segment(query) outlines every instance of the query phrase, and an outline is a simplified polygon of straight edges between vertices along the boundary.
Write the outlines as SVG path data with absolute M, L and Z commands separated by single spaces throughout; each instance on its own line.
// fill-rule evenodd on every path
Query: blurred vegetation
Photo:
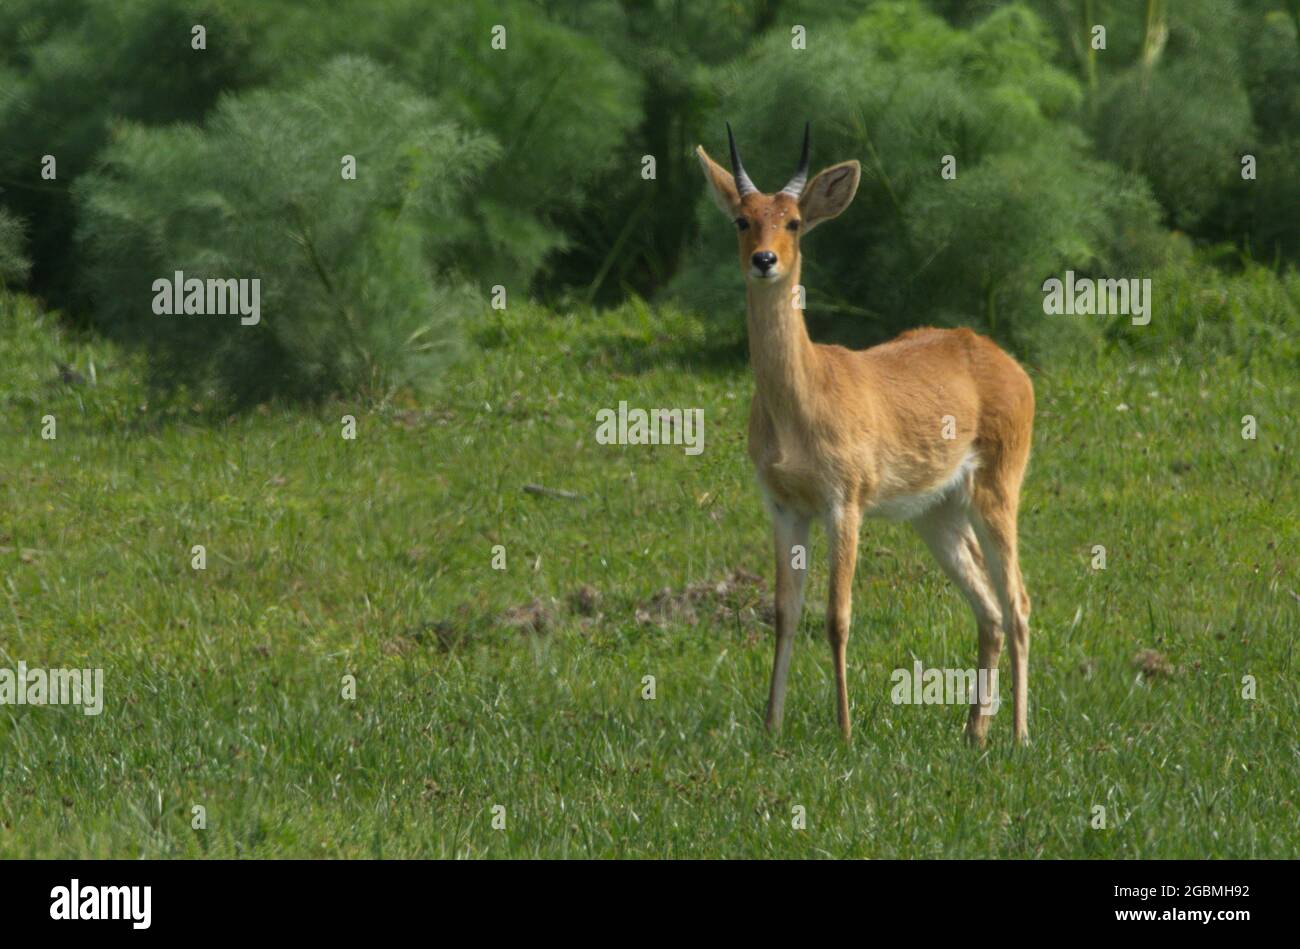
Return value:
M 0 206 L 0 288 L 10 285 L 20 284 L 27 279 L 31 264 L 24 253 L 25 246 L 23 229 L 21 221 Z
M 724 119 L 735 125 L 747 165 L 760 187 L 777 188 L 793 171 L 803 119 L 812 120 L 815 166 L 857 157 L 865 174 L 854 208 L 809 238 L 805 273 L 815 334 L 866 343 L 919 323 L 974 325 L 1033 359 L 1091 336 L 1141 348 L 1184 331 L 1183 316 L 1163 310 L 1142 334 L 1042 319 L 1041 281 L 1064 271 L 1111 277 L 1170 276 L 1161 301 L 1239 278 L 1281 307 L 1273 328 L 1291 325 L 1298 243 L 1300 96 L 1296 0 L 766 0 L 754 4 L 675 0 L 339 1 L 323 6 L 236 0 L 6 0 L 0 13 L 0 281 L 21 283 L 64 311 L 64 319 L 148 344 L 162 381 L 183 379 L 238 400 L 387 386 L 425 377 L 455 343 L 458 322 L 480 307 L 465 286 L 563 305 L 671 297 L 708 316 L 723 347 L 740 340 L 742 299 L 729 232 L 707 201 L 692 150 L 697 142 L 725 160 Z M 154 316 L 150 283 L 175 271 L 263 278 L 279 316 L 251 332 Z M 306 239 L 332 250 L 330 290 L 303 258 Z M 337 175 L 341 154 L 365 155 L 356 182 Z M 340 70 L 374 83 L 350 100 Z M 955 157 L 956 180 L 940 177 L 943 155 Z M 57 179 L 41 177 L 43 156 L 57 158 Z M 206 27 L 206 49 L 191 48 L 193 25 Z M 1258 178 L 1242 179 L 1242 156 L 1254 156 Z M 1105 26 L 1105 49 L 1095 48 L 1093 26 Z M 806 29 L 806 49 L 792 43 L 794 26 Z M 644 157 L 655 158 L 655 177 L 642 177 Z M 496 26 L 504 26 L 505 50 L 492 46 Z M 1235 337 L 1208 327 L 1201 341 Z

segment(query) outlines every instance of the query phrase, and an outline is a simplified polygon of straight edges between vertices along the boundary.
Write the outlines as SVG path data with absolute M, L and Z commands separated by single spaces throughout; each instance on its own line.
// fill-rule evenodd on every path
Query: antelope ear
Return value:
M 740 202 L 734 176 L 728 171 L 711 159 L 702 146 L 697 146 L 696 155 L 700 162 L 714 202 L 729 219 L 734 219 L 740 211 Z
M 805 232 L 822 222 L 838 216 L 853 200 L 860 181 L 860 166 L 858 161 L 852 160 L 831 166 L 821 171 L 805 188 L 799 200 L 799 204 Z

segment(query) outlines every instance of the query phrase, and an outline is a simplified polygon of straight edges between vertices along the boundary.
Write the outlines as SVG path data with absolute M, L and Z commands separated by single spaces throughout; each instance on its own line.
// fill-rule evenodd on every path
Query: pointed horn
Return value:
M 794 176 L 783 188 L 782 192 L 796 199 L 800 197 L 808 177 L 810 153 L 810 122 L 806 122 L 801 158 L 799 166 Z
M 729 141 L 731 163 L 736 185 L 738 196 L 742 197 L 757 190 L 742 166 L 731 127 L 728 121 L 727 126 Z

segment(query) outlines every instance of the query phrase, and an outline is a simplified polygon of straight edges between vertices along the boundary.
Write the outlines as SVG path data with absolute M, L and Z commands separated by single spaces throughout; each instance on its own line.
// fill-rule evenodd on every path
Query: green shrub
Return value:
M 814 14 L 804 4 L 685 4 L 672 0 L 627 3 L 620 0 L 550 0 L 548 13 L 568 26 L 594 37 L 641 80 L 640 122 L 615 148 L 605 172 L 589 182 L 590 202 L 562 213 L 556 221 L 573 239 L 548 269 L 549 284 L 576 285 L 588 300 L 614 304 L 629 294 L 649 295 L 660 290 L 678 268 L 683 243 L 695 227 L 694 204 L 699 191 L 699 167 L 687 144 L 697 141 L 716 98 L 711 68 L 742 56 L 756 38 L 810 14 L 823 23 L 835 12 L 822 0 Z M 646 180 L 639 174 L 643 155 L 655 157 L 655 179 Z M 860 5 L 862 0 L 836 0 L 835 6 Z
M 1211 236 L 1218 241 L 1233 241 L 1245 247 L 1257 260 L 1273 263 L 1300 263 L 1300 230 L 1294 221 L 1300 204 L 1300 171 L 1295 158 L 1300 142 L 1300 58 L 1297 54 L 1297 21 L 1278 9 L 1262 17 L 1249 36 L 1244 59 L 1250 65 L 1245 76 L 1258 138 L 1241 147 L 1241 154 L 1250 153 L 1256 158 L 1256 177 L 1253 181 L 1240 178 L 1240 155 L 1234 155 L 1228 186 L 1220 195 Z
M 237 400 L 369 390 L 426 379 L 455 346 L 457 324 L 480 306 L 477 296 L 454 273 L 466 192 L 497 151 L 486 137 L 461 131 L 436 104 L 389 78 L 379 67 L 361 59 L 343 59 L 328 66 L 319 77 L 288 91 L 264 91 L 223 99 L 204 128 L 120 126 L 100 168 L 75 188 L 81 220 L 77 235 L 98 320 L 108 332 L 149 348 L 158 381 L 198 385 Z M 250 327 L 231 316 L 158 316 L 152 310 L 154 280 L 170 278 L 178 270 L 191 279 L 260 279 L 262 320 Z M 356 180 L 342 179 L 344 155 L 356 156 Z
M 1232 249 L 1196 252 L 1186 247 L 1174 254 L 1151 274 L 1151 323 L 1143 327 L 1130 326 L 1126 317 L 1109 321 L 1105 331 L 1111 342 L 1135 352 L 1153 355 L 1175 352 L 1191 360 L 1226 352 L 1242 358 L 1244 365 L 1256 360 L 1289 366 L 1293 373 L 1300 368 L 1300 274 L 1292 270 L 1282 275 L 1249 260 L 1225 262 L 1216 258 L 1235 253 Z M 1241 270 L 1234 272 L 1234 263 L 1241 263 Z
M 215 102 L 219 91 L 239 89 L 249 78 L 245 65 L 248 41 L 215 0 L 5 0 L 0 5 L 0 177 L 5 185 L 2 201 L 29 223 L 34 277 L 43 294 L 61 304 L 71 303 L 76 269 L 70 252 L 74 223 L 69 184 L 89 169 L 107 141 L 112 122 L 127 119 L 149 124 L 199 120 Z M 208 31 L 207 50 L 193 50 L 191 29 L 201 23 Z M 42 178 L 42 160 L 47 154 L 56 159 L 56 179 Z
M 1125 168 L 1145 176 L 1164 210 L 1168 223 L 1183 230 L 1200 227 L 1225 187 L 1239 171 L 1239 156 L 1256 140 L 1249 101 L 1242 77 L 1235 10 L 1226 0 L 1183 0 L 1173 6 L 1167 25 L 1168 37 L 1163 47 L 1155 46 L 1147 58 L 1140 53 L 1134 63 L 1116 73 L 1103 86 L 1095 119 L 1091 124 L 1097 152 Z
M 1162 207 L 1164 222 L 1208 244 L 1231 241 L 1261 262 L 1297 261 L 1300 241 L 1291 220 L 1300 197 L 1300 179 L 1293 156 L 1300 127 L 1300 62 L 1296 54 L 1296 7 L 1287 0 L 1146 0 L 1136 3 L 1103 3 L 1098 0 L 1029 0 L 1053 27 L 1060 42 L 1059 65 L 1077 75 L 1087 90 L 1087 102 L 1077 118 L 1094 139 L 1093 154 L 1147 178 Z M 1105 50 L 1091 49 L 1089 22 L 1107 25 Z M 1254 181 L 1241 179 L 1241 158 L 1248 153 L 1257 159 L 1258 177 Z
M 0 208 L 0 289 L 21 285 L 26 281 L 30 268 L 30 263 L 24 252 L 25 235 L 21 222 L 3 208 Z
M 601 175 L 624 159 L 620 147 L 641 118 L 639 77 L 620 63 L 600 34 L 587 35 L 553 20 L 535 4 L 512 0 L 461 0 L 455 3 L 430 3 L 425 0 L 392 0 L 381 5 L 369 0 L 334 0 L 325 14 L 316 6 L 288 8 L 258 0 L 230 0 L 229 7 L 261 37 L 253 53 L 256 72 L 280 76 L 310 75 L 322 59 L 343 51 L 361 53 L 387 66 L 406 84 L 438 101 L 452 121 L 492 136 L 501 146 L 487 172 L 476 185 L 458 228 L 457 252 L 464 270 L 482 286 L 505 284 L 512 293 L 526 293 L 548 258 L 581 236 L 558 226 L 560 215 L 575 215 L 606 199 L 595 187 Z M 505 49 L 492 48 L 493 29 L 505 27 Z M 629 177 L 639 176 L 639 162 L 625 169 Z

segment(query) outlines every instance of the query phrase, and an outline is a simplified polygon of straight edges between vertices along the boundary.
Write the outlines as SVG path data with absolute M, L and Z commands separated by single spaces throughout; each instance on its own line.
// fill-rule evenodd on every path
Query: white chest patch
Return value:
M 952 494 L 959 492 L 965 494 L 969 492 L 970 481 L 977 464 L 976 456 L 968 452 L 947 480 L 935 487 L 920 493 L 895 495 L 880 499 L 865 512 L 867 516 L 899 521 L 909 521 L 921 515 Z

